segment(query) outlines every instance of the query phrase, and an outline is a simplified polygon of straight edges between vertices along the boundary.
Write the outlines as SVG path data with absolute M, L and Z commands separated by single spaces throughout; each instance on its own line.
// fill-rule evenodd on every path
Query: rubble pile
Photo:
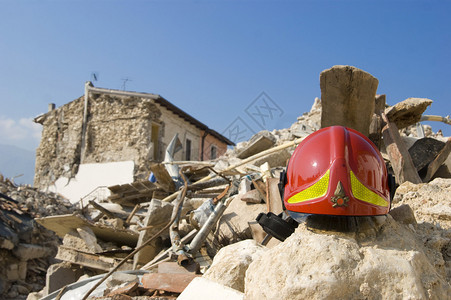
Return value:
M 6 191 L 18 203 L 8 200 L 1 212 L 20 210 L 30 213 L 30 218 L 56 234 L 62 242 L 55 241 L 45 257 L 54 257 L 55 261 L 46 271 L 46 287 L 35 293 L 37 286 L 28 289 L 28 299 L 120 299 L 225 299 L 312 299 L 334 298 L 379 299 L 384 298 L 445 299 L 451 291 L 451 208 L 449 195 L 451 190 L 450 140 L 419 123 L 425 110 L 433 102 L 428 99 L 410 98 L 391 107 L 386 104 L 384 95 L 376 95 L 378 80 L 366 72 L 347 66 L 336 66 L 323 72 L 320 77 L 322 99 L 316 98 L 310 112 L 302 114 L 290 128 L 259 132 L 213 161 L 173 161 L 170 142 L 164 163 L 153 163 L 150 167 L 154 179 L 108 187 L 111 195 L 106 199 L 87 198 L 80 200 L 77 212 L 61 199 L 57 201 L 46 194 L 22 187 Z M 271 212 L 277 215 L 283 211 L 278 179 L 296 147 L 305 137 L 323 127 L 331 125 L 351 126 L 363 132 L 378 146 L 387 165 L 399 185 L 389 214 L 385 216 L 348 218 L 357 225 L 350 230 L 342 230 L 334 216 L 311 215 L 283 242 L 269 236 L 256 221 L 258 214 Z M 19 247 L 4 239 L 1 246 L 8 251 Z
M 41 290 L 45 285 L 46 272 L 48 267 L 55 262 L 54 258 L 60 241 L 54 233 L 35 223 L 34 218 L 62 214 L 72 213 L 76 210 L 71 204 L 58 195 L 42 192 L 27 186 L 17 186 L 7 178 L 5 178 L 0 174 L 0 249 L 1 253 L 0 260 L 0 292 L 4 299 L 25 299 L 29 293 Z

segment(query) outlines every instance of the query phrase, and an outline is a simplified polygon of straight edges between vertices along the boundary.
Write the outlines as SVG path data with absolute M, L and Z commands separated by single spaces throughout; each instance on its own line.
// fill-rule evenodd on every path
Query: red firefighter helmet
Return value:
M 370 216 L 387 214 L 390 208 L 390 191 L 387 171 L 383 158 L 378 150 L 369 139 L 357 131 L 352 129 L 340 126 L 332 126 L 320 130 L 310 135 L 300 143 L 294 152 L 287 167 L 283 201 L 285 208 L 292 217 L 298 213 L 349 216 Z

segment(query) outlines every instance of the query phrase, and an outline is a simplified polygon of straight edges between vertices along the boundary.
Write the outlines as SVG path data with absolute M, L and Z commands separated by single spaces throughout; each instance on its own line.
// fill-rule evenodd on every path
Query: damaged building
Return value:
M 101 168 L 117 181 L 106 182 L 107 185 L 126 183 L 149 178 L 151 162 L 161 162 L 164 158 L 164 150 L 177 133 L 183 149 L 174 155 L 175 160 L 199 161 L 215 159 L 225 153 L 228 145 L 235 145 L 230 140 L 180 109 L 159 95 L 98 88 L 87 82 L 83 96 L 55 109 L 54 105 L 50 103 L 48 112 L 35 118 L 35 122 L 43 126 L 41 143 L 36 152 L 36 162 L 34 187 L 60 192 L 80 172 L 93 175 L 99 172 L 98 164 L 102 164 Z M 103 185 L 106 183 L 99 182 L 91 188 Z M 117 173 L 112 174 L 108 170 Z

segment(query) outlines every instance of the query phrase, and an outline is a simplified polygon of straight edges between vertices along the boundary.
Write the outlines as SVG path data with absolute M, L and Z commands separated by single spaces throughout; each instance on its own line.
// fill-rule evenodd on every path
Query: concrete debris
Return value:
M 46 299 L 172 299 L 265 299 L 380 298 L 445 299 L 451 291 L 451 208 L 449 198 L 451 191 L 451 141 L 439 132 L 434 134 L 430 126 L 419 124 L 422 114 L 432 101 L 427 99 L 408 99 L 391 107 L 386 104 L 386 95 L 376 95 L 378 80 L 366 72 L 350 66 L 336 66 L 320 74 L 321 99 L 316 98 L 310 111 L 303 114 L 288 128 L 263 131 L 227 150 L 216 152 L 209 148 L 209 132 L 191 140 L 172 126 L 164 138 L 154 139 L 125 128 L 127 123 L 135 118 L 135 130 L 149 123 L 145 116 L 158 120 L 152 133 L 166 130 L 160 118 L 166 113 L 156 95 L 109 94 L 106 90 L 90 87 L 89 101 L 95 122 L 83 125 L 83 97 L 37 119 L 45 128 L 42 138 L 52 142 L 61 133 L 62 140 L 53 145 L 40 144 L 35 182 L 41 187 L 66 177 L 66 191 L 91 178 L 82 176 L 88 169 L 102 175 L 102 169 L 123 164 L 127 167 L 127 180 L 89 190 L 77 189 L 88 194 L 65 197 L 25 186 L 17 186 L 0 175 L 0 291 L 7 299 Z M 311 133 L 330 125 L 344 125 L 358 130 L 368 136 L 380 150 L 389 170 L 396 178 L 399 185 L 388 216 L 349 218 L 311 215 L 283 242 L 270 238 L 256 221 L 258 214 L 271 212 L 278 216 L 283 210 L 279 181 L 296 146 Z M 126 106 L 130 118 L 120 119 L 120 134 L 115 137 L 128 142 L 101 154 L 97 150 L 107 149 L 101 140 L 88 139 L 100 133 L 99 125 L 108 117 L 101 112 L 121 115 L 121 106 Z M 199 162 L 186 147 L 195 144 L 202 145 Z M 65 153 L 64 159 L 55 158 L 50 164 L 44 153 Z M 169 156 L 163 164 L 154 159 L 164 153 L 163 144 Z
M 407 99 L 387 108 L 385 111 L 385 113 L 390 120 L 395 123 L 398 128 L 401 129 L 414 124 L 420 121 L 421 116 L 427 107 L 431 105 L 433 101 L 429 99 L 421 98 L 409 98 Z
M 209 270 L 205 273 L 203 277 L 211 280 L 239 291 L 244 292 L 244 280 L 246 275 L 246 271 L 249 266 L 256 258 L 261 256 L 267 249 L 263 246 L 258 244 L 256 241 L 248 239 L 230 245 L 223 248 L 217 253 Z
M 58 238 L 53 232 L 46 229 L 34 222 L 34 218 L 76 212 L 77 210 L 70 202 L 55 194 L 42 192 L 28 186 L 16 186 L 8 179 L 0 176 L 0 232 L 0 293 L 3 299 L 25 299 L 29 293 L 41 291 L 46 285 L 46 271 L 53 262 L 60 242 Z
M 262 131 L 250 138 L 247 146 L 238 153 L 237 157 L 241 159 L 244 159 L 261 152 L 270 148 L 275 144 L 276 140 L 276 138 L 268 131 Z

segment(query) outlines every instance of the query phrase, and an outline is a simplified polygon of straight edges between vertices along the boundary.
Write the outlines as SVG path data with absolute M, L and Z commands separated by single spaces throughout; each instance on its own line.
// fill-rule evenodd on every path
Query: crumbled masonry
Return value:
M 46 192 L 27 186 L 16 186 L 10 179 L 0 176 L 0 292 L 4 299 L 122 299 L 209 299 L 213 294 L 215 299 L 446 299 L 451 292 L 451 160 L 449 154 L 449 139 L 432 131 L 430 126 L 417 124 L 431 100 L 412 98 L 392 106 L 386 105 L 386 95 L 376 95 L 378 80 L 362 70 L 348 66 L 336 66 L 321 73 L 321 90 L 328 93 L 324 99 L 316 98 L 310 111 L 301 115 L 289 128 L 259 132 L 247 141 L 242 141 L 216 159 L 203 161 L 144 161 L 140 141 L 136 132 L 129 136 L 138 144 L 127 143 L 127 158 L 134 161 L 139 174 L 133 182 L 104 187 L 107 196 L 95 195 L 73 204 L 60 195 Z M 321 128 L 321 124 L 343 124 L 360 128 L 379 147 L 390 172 L 396 176 L 399 183 L 389 215 L 354 219 L 354 226 L 346 230 L 335 224 L 334 217 L 311 215 L 284 242 L 268 237 L 255 220 L 261 212 L 280 213 L 283 209 L 278 187 L 279 177 L 296 146 L 305 137 Z M 37 180 L 50 181 L 48 174 L 77 173 L 79 158 L 68 156 L 47 166 L 42 163 L 38 169 L 47 168 L 49 173 Z M 82 114 L 78 99 L 64 108 L 69 116 Z M 139 112 L 134 120 L 120 120 L 122 128 L 129 122 L 143 122 L 143 117 Z M 68 128 L 81 126 L 81 119 L 73 124 L 60 123 Z M 91 140 L 89 148 L 105 142 Z M 348 110 L 359 99 L 359 109 Z M 347 88 L 352 87 L 352 94 L 339 93 Z M 338 112 L 332 116 L 321 107 Z M 149 112 L 158 113 L 148 102 Z M 417 181 L 405 180 L 414 175 Z M 151 170 L 155 179 L 148 180 Z M 332 90 L 328 84 L 338 85 Z M 353 117 L 343 112 L 353 112 Z

